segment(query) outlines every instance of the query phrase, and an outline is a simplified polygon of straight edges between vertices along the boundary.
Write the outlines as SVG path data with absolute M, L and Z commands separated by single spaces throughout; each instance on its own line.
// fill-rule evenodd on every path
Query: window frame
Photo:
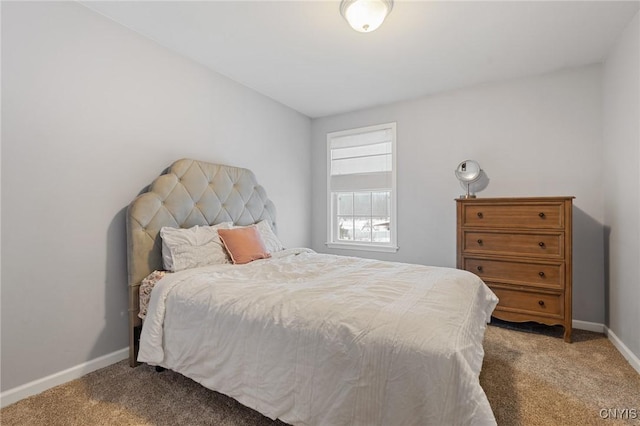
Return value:
M 397 166 L 396 143 L 397 137 L 396 126 L 396 122 L 381 124 L 332 132 L 327 133 L 327 143 L 326 147 L 327 167 L 326 171 L 327 187 L 327 239 L 325 244 L 328 248 L 354 250 L 382 252 L 397 252 L 398 248 L 397 243 L 397 198 L 396 175 Z M 372 190 L 362 190 L 357 188 L 353 188 L 348 191 L 338 191 L 332 192 L 331 185 L 331 151 L 332 139 L 340 137 L 349 136 L 376 131 L 388 129 L 391 131 L 391 169 L 391 188 L 379 188 L 379 190 L 391 190 L 390 201 L 389 221 L 390 241 L 382 243 L 380 242 L 374 242 L 356 241 L 350 242 L 342 240 L 338 241 L 335 240 L 337 221 L 338 217 L 337 212 L 337 204 L 334 200 L 334 194 L 341 192 L 376 192 Z

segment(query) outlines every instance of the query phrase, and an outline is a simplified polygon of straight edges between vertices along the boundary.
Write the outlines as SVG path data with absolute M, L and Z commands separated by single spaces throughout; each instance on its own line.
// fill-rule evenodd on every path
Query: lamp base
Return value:
M 472 194 L 464 194 L 459 196 L 460 199 L 465 199 L 476 198 L 476 195 Z

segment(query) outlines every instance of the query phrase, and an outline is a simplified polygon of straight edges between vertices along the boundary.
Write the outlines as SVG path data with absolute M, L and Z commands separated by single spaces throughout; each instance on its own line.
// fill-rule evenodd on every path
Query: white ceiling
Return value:
M 280 102 L 310 117 L 319 117 L 384 104 L 457 88 L 601 62 L 623 29 L 639 9 L 640 1 L 575 1 L 567 2 L 533 1 L 490 2 L 480 1 L 396 1 L 392 13 L 377 31 L 364 34 L 352 30 L 339 13 L 339 1 L 129 1 L 81 2 L 86 6 L 143 35 L 232 79 Z

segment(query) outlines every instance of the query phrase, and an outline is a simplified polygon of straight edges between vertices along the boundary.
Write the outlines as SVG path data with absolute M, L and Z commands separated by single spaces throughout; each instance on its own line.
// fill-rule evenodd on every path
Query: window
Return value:
M 363 250 L 388 251 L 396 251 L 395 152 L 396 126 L 394 122 L 386 124 L 329 133 L 327 137 L 328 165 L 328 246 L 334 248 L 349 248 Z

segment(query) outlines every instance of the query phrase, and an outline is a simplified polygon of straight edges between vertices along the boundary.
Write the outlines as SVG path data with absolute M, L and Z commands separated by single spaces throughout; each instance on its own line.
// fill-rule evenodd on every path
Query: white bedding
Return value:
M 491 425 L 496 422 L 478 378 L 484 354 L 482 344 L 486 324 L 498 300 L 478 277 L 465 271 L 319 254 L 306 250 L 284 250 L 272 258 L 243 265 L 215 265 L 168 274 L 154 288 L 141 335 L 139 361 L 168 368 L 189 377 L 207 387 L 230 396 L 271 418 L 279 418 L 287 423 L 305 425 Z

